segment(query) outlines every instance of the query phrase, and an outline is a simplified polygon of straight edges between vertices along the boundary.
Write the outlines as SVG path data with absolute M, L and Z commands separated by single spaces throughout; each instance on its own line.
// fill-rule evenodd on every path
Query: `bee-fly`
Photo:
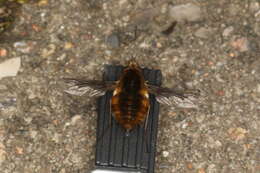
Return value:
M 155 95 L 156 99 L 159 103 L 164 104 L 171 106 L 186 108 L 196 108 L 196 99 L 199 93 L 195 90 L 184 92 L 177 89 L 172 89 L 160 87 L 148 84 L 145 80 L 141 69 L 135 60 L 131 60 L 128 65 L 123 71 L 118 81 L 113 82 L 109 81 L 87 80 L 81 79 L 65 78 L 65 82 L 69 84 L 68 90 L 64 90 L 68 93 L 74 95 L 87 95 L 92 97 L 104 95 L 106 91 L 113 91 L 113 94 L 111 98 L 110 105 L 113 116 L 118 123 L 128 132 L 130 131 L 138 125 L 146 124 L 148 117 L 150 105 L 149 102 L 149 93 Z
M 131 61 L 128 66 L 123 72 L 119 80 L 116 84 L 115 89 L 113 92 L 113 95 L 111 99 L 111 105 L 112 111 L 117 122 L 128 132 L 133 129 L 137 125 L 142 125 L 145 120 L 148 114 L 150 105 L 149 104 L 149 99 L 148 88 L 145 82 L 144 77 L 141 70 L 135 61 Z

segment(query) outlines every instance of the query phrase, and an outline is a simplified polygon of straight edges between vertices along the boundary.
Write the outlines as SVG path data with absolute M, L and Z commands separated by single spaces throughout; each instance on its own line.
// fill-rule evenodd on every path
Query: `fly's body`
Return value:
M 124 70 L 120 76 L 118 81 L 114 82 L 109 81 L 89 80 L 81 79 L 65 78 L 65 80 L 70 86 L 66 92 L 73 95 L 80 95 L 78 96 L 87 95 L 92 97 L 95 96 L 100 96 L 104 95 L 106 91 L 112 91 L 113 93 L 112 97 L 110 101 L 110 105 L 112 114 L 118 124 L 128 132 L 130 131 L 138 125 L 141 125 L 147 122 L 150 107 L 149 100 L 149 93 L 156 95 L 156 99 L 159 103 L 177 107 L 186 108 L 197 108 L 196 101 L 199 94 L 198 90 L 181 91 L 178 89 L 172 89 L 155 86 L 147 84 L 145 81 L 142 71 L 139 66 L 136 62 L 132 60 Z
M 115 90 L 113 91 L 113 95 L 111 99 L 111 106 L 113 115 L 116 120 L 122 127 L 128 131 L 132 130 L 136 125 L 142 125 L 145 120 L 149 112 L 149 106 L 150 108 L 148 89 L 145 83 L 145 81 L 141 70 L 136 63 L 132 62 L 123 72 L 118 82 L 117 82 Z

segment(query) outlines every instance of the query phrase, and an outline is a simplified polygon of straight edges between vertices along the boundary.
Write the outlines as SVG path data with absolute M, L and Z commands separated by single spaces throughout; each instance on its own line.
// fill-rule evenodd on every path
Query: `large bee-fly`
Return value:
M 92 97 L 96 96 L 96 97 L 104 95 L 106 91 L 112 91 L 113 93 L 110 102 L 111 111 L 117 123 L 124 129 L 129 132 L 137 126 L 144 124 L 146 128 L 148 118 L 150 106 L 149 99 L 149 93 L 155 95 L 156 99 L 159 103 L 177 107 L 186 108 L 197 108 L 196 101 L 199 95 L 198 90 L 190 90 L 185 92 L 177 89 L 173 89 L 151 85 L 145 81 L 144 76 L 140 67 L 135 60 L 130 60 L 129 64 L 123 71 L 118 81 L 113 82 L 109 81 L 89 80 L 69 78 L 64 78 L 65 82 L 69 84 L 69 88 L 64 91 L 70 94 L 82 96 L 83 95 L 87 95 Z

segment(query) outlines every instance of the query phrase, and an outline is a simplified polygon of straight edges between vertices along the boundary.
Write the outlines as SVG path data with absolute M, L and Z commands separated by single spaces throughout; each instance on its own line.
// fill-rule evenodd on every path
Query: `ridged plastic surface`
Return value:
M 148 118 L 148 125 L 145 133 L 144 126 L 136 128 L 130 132 L 129 136 L 126 136 L 126 133 L 124 129 L 116 123 L 110 111 L 110 100 L 112 93 L 108 91 L 103 97 L 99 98 L 98 103 L 98 113 L 97 134 L 96 155 L 96 159 L 95 163 L 97 168 L 103 168 L 111 170 L 119 170 L 138 171 L 144 173 L 154 173 L 154 167 L 156 147 L 157 129 L 158 125 L 159 105 L 154 96 L 150 94 L 150 110 Z M 143 72 L 145 79 L 149 84 L 158 85 L 158 87 L 161 83 L 161 72 L 158 70 L 152 70 L 144 68 Z M 123 70 L 123 66 L 105 66 L 104 80 L 111 81 L 117 80 Z

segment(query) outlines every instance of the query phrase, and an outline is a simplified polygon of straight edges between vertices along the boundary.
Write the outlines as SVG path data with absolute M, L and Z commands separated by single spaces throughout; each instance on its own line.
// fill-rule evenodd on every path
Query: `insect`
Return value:
M 149 100 L 149 93 L 155 95 L 158 102 L 162 104 L 184 108 L 197 108 L 196 101 L 199 95 L 199 90 L 192 90 L 184 92 L 177 89 L 172 89 L 161 87 L 156 86 L 148 84 L 145 80 L 140 67 L 135 60 L 130 60 L 128 66 L 125 68 L 120 76 L 118 81 L 113 82 L 109 81 L 89 80 L 69 78 L 64 78 L 65 82 L 68 83 L 69 87 L 65 92 L 69 93 L 69 94 L 82 96 L 83 95 L 87 95 L 92 97 L 96 96 L 100 96 L 104 95 L 106 91 L 112 91 L 113 93 L 110 102 L 111 111 L 116 122 L 124 129 L 129 132 L 137 126 L 144 124 L 146 128 L 149 112 L 150 107 Z

